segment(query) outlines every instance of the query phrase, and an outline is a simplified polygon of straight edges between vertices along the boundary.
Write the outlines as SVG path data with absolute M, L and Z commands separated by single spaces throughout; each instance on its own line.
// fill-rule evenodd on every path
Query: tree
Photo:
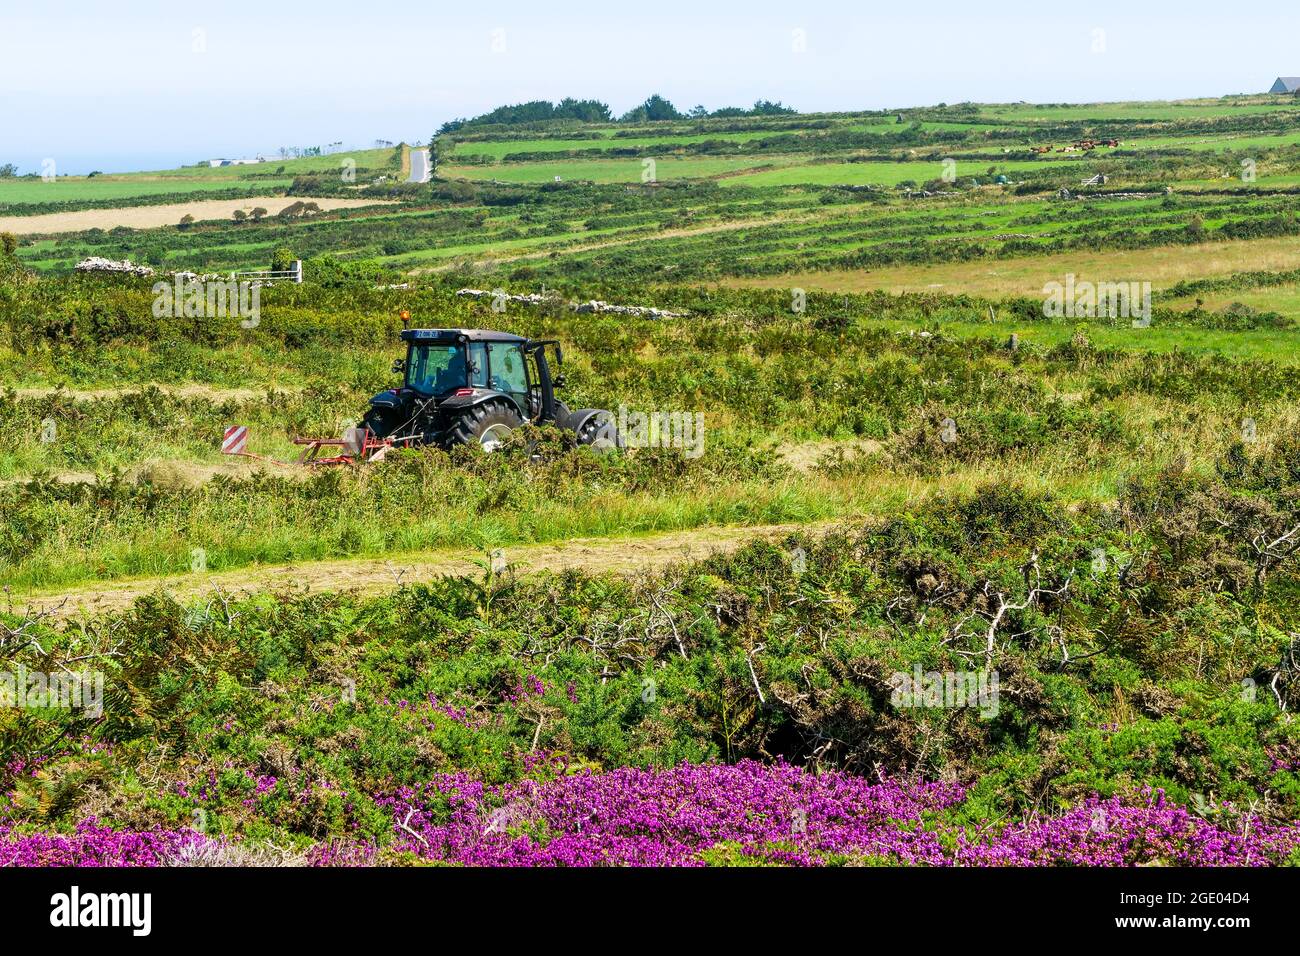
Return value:
M 707 115 L 716 118 L 725 118 L 749 116 L 793 115 L 797 113 L 796 109 L 783 105 L 780 101 L 775 102 L 759 99 L 750 110 L 738 107 L 722 107 Z
M 652 94 L 644 103 L 630 111 L 621 118 L 623 122 L 637 122 L 682 119 L 682 116 L 672 103 L 658 94 Z
M 17 174 L 17 166 L 11 163 L 0 165 L 0 178 L 14 178 Z
M 18 244 L 18 240 L 17 236 L 9 232 L 0 232 L 0 255 L 4 258 L 11 258 L 15 257 Z
M 438 136 L 466 127 L 543 122 L 553 120 L 573 120 L 586 123 L 609 122 L 612 118 L 608 105 L 598 100 L 580 100 L 567 96 L 556 105 L 544 99 L 513 105 L 501 106 L 487 113 L 468 119 L 457 119 L 445 123 L 438 129 Z
M 248 219 L 248 213 L 241 209 L 235 209 L 232 215 L 235 222 L 242 222 Z
M 179 225 L 183 228 L 187 228 L 195 222 L 195 217 L 190 214 L 186 214 L 181 219 Z
M 268 211 L 266 208 L 258 206 L 251 211 L 250 216 L 254 222 L 259 221 L 267 215 Z
M 756 101 L 752 110 L 752 115 L 760 116 L 769 115 L 790 115 L 798 112 L 793 108 L 784 106 L 780 101 L 774 102 L 760 99 Z
M 646 100 L 645 105 L 647 118 L 652 121 L 678 119 L 682 116 L 672 103 L 658 94 L 654 94 Z
M 271 270 L 287 272 L 291 270 L 296 257 L 293 251 L 286 247 L 279 247 L 273 253 L 271 263 Z
M 277 215 L 278 218 L 286 220 L 307 215 L 307 214 L 321 211 L 320 206 L 316 202 L 298 200 L 284 207 Z
M 555 107 L 553 117 L 559 119 L 573 119 L 581 122 L 600 123 L 611 121 L 612 117 L 608 104 L 597 100 L 578 100 L 571 98 L 565 98 Z

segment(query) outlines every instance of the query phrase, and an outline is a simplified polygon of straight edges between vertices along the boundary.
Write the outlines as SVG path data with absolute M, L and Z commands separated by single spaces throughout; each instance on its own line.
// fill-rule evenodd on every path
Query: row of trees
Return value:
M 658 94 L 654 94 L 641 104 L 626 113 L 620 118 L 620 122 L 633 123 L 661 120 L 717 118 L 756 116 L 793 115 L 797 113 L 795 109 L 776 102 L 760 99 L 749 109 L 738 107 L 725 107 L 712 111 L 701 105 L 697 105 L 684 113 L 680 111 L 668 100 Z
M 544 99 L 520 104 L 499 107 L 487 113 L 468 119 L 461 118 L 444 123 L 438 131 L 438 136 L 464 128 L 487 125 L 507 125 L 555 120 L 574 120 L 594 123 L 611 122 L 613 118 L 608 104 L 597 100 L 579 100 L 572 98 L 565 98 L 556 105 Z
M 557 104 L 546 100 L 538 100 L 516 105 L 503 106 L 476 117 L 451 120 L 443 124 L 434 137 L 464 129 L 493 125 L 508 125 L 559 120 L 574 120 L 586 123 L 606 123 L 614 121 L 608 104 L 597 100 L 581 100 L 566 98 Z M 675 105 L 659 94 L 654 94 L 619 118 L 619 122 L 633 123 L 691 118 L 791 115 L 798 111 L 781 103 L 759 99 L 752 108 L 726 107 L 711 112 L 700 104 L 685 112 L 679 111 Z
M 286 221 L 322 211 L 318 203 L 298 200 L 288 205 L 279 211 L 276 215 L 278 219 Z M 259 222 L 268 215 L 268 211 L 265 207 L 259 206 L 248 212 L 242 209 L 235 209 L 232 215 L 233 222 L 240 223 L 248 221 Z M 187 228 L 195 224 L 196 218 L 191 214 L 185 214 L 179 222 L 180 227 Z

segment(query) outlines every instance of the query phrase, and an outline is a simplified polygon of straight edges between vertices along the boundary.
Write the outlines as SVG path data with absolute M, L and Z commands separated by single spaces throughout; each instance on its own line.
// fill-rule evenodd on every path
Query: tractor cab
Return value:
M 394 371 L 404 373 L 404 387 L 422 397 L 439 399 L 475 399 L 492 395 L 508 398 L 522 418 L 529 421 L 554 420 L 554 387 L 564 384 L 562 376 L 552 378 L 545 352 L 546 346 L 555 346 L 554 355 L 557 366 L 563 360 L 558 344 L 551 341 L 532 341 L 510 333 L 470 329 L 406 329 L 400 335 L 407 344 L 407 358 L 394 363 Z

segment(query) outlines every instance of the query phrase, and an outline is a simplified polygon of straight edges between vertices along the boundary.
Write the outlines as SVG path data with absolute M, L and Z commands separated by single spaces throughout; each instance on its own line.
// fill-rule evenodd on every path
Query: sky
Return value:
M 890 108 L 970 101 L 1087 102 L 1208 96 L 1265 91 L 1277 75 L 1300 75 L 1300 13 L 1290 4 L 1092 0 L 1073 4 L 1003 0 L 995 4 L 927 0 L 923 3 L 634 0 L 457 3 L 260 0 L 96 0 L 0 0 L 0 159 L 30 173 L 52 158 L 60 174 L 162 167 L 337 142 L 352 150 L 383 140 L 425 142 L 443 121 L 530 99 L 597 98 L 621 114 L 657 91 L 683 109 L 779 100 L 804 112 Z

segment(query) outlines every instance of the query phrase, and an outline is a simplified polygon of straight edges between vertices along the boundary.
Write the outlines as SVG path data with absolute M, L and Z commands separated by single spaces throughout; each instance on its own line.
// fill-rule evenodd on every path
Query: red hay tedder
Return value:
M 245 451 L 247 428 L 240 426 L 232 426 L 226 429 L 222 447 L 223 454 L 241 457 L 287 467 L 302 465 L 311 467 L 376 462 L 382 460 L 391 448 L 412 444 L 414 438 L 377 438 L 366 428 L 357 427 L 348 429 L 342 438 L 294 438 L 293 444 L 304 447 L 296 462 L 288 462 Z M 335 453 L 325 453 L 336 449 Z

